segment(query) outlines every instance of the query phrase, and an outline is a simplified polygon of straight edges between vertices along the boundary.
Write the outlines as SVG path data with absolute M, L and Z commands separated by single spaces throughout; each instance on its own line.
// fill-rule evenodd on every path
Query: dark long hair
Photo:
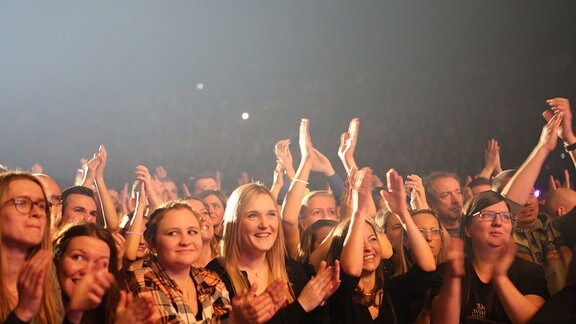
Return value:
M 108 267 L 108 271 L 114 276 L 115 282 L 109 290 L 105 294 L 102 303 L 96 308 L 85 313 L 82 319 L 82 323 L 115 323 L 115 318 L 116 308 L 119 298 L 119 284 L 123 284 L 123 279 L 119 270 L 118 259 L 118 254 L 112 234 L 110 231 L 94 223 L 84 223 L 82 224 L 65 226 L 60 233 L 55 241 L 54 252 L 54 262 L 59 272 L 63 255 L 73 238 L 85 236 L 96 238 L 105 242 L 110 250 L 110 258 Z M 69 302 L 69 297 L 63 294 L 62 296 L 65 303 Z
M 340 259 L 345 239 L 350 228 L 351 221 L 350 219 L 337 225 L 333 233 L 333 240 L 328 253 L 327 262 L 330 265 L 334 265 L 335 260 Z M 351 297 L 354 302 L 368 307 L 374 303 L 373 297 L 375 297 L 377 292 L 383 289 L 384 285 L 384 268 L 381 262 L 376 271 L 375 286 L 371 292 L 366 292 L 357 287 L 354 289 L 354 293 Z M 367 219 L 366 221 L 372 228 L 372 229 L 376 235 L 378 225 L 372 221 Z
M 460 235 L 464 242 L 465 264 L 465 277 L 462 283 L 462 305 L 468 304 L 471 298 L 473 286 L 472 280 L 473 276 L 471 274 L 475 272 L 472 262 L 475 257 L 473 252 L 471 239 L 466 234 L 466 230 L 470 225 L 474 214 L 488 207 L 498 203 L 504 201 L 510 211 L 510 207 L 506 199 L 501 194 L 494 191 L 485 191 L 475 196 L 466 203 L 463 208 L 463 212 L 460 230 Z M 492 312 L 498 303 L 496 303 L 497 297 L 495 290 L 494 289 L 486 299 L 486 305 L 487 313 Z

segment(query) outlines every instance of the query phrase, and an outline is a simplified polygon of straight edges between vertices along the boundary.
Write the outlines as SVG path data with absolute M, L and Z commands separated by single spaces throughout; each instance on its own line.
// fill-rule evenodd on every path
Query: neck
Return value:
M 186 267 L 184 267 L 180 269 L 167 269 L 165 268 L 166 273 L 168 274 L 170 278 L 177 282 L 178 284 L 182 286 L 182 283 L 186 282 L 186 280 L 190 279 L 190 266 Z
M 523 222 L 519 220 L 516 224 L 517 227 L 523 229 L 530 229 L 535 226 L 536 222 L 537 219 L 532 220 L 534 221 L 528 222 Z
M 196 267 L 204 267 L 215 257 L 212 253 L 211 244 L 210 246 L 210 241 L 203 242 L 203 243 L 201 251 L 201 254 L 198 260 L 192 264 Z
M 445 227 L 447 229 L 455 229 L 459 227 L 460 223 L 458 219 L 443 218 L 442 220 L 441 218 L 441 225 Z
M 484 249 L 477 248 L 473 248 L 474 256 L 472 260 L 472 264 L 476 272 L 480 279 L 485 282 L 490 282 L 494 266 L 498 261 L 500 253 L 500 248 L 492 248 L 488 251 L 481 251 Z
M 238 265 L 240 269 L 242 269 L 254 272 L 260 272 L 265 270 L 269 267 L 266 258 L 266 253 L 261 253 L 257 255 L 250 255 L 242 254 L 238 261 Z
M 363 272 L 359 281 L 358 286 L 360 288 L 366 293 L 371 293 L 375 286 L 375 277 L 376 273 L 375 272 L 365 273 Z

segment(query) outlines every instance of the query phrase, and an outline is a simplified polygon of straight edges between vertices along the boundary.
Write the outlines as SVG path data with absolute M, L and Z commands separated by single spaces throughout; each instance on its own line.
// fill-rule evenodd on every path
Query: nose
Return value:
M 268 221 L 265 216 L 263 216 L 258 219 L 260 220 L 258 226 L 263 229 L 268 227 Z
M 497 227 L 502 226 L 502 217 L 500 213 L 497 213 L 495 218 L 494 218 L 492 222 L 492 226 L 496 226 Z
M 370 252 L 372 249 L 372 248 L 368 240 L 366 238 L 364 241 L 364 250 L 363 248 L 364 253 Z
M 427 230 L 425 231 L 423 231 L 424 236 L 427 242 L 431 242 L 432 240 L 432 235 L 431 231 Z
M 31 217 L 38 218 L 45 216 L 45 210 L 39 207 L 39 205 L 35 203 L 33 203 L 32 206 L 30 213 Z

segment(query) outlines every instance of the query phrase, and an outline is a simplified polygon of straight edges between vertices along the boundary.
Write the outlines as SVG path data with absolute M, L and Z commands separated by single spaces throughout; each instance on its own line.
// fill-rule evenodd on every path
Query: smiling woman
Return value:
M 339 284 L 339 266 L 325 268 L 325 263 L 318 272 L 317 276 L 309 281 L 300 264 L 286 256 L 285 251 L 284 238 L 280 224 L 280 218 L 275 201 L 269 190 L 260 184 L 252 183 L 238 187 L 230 196 L 224 216 L 224 230 L 222 258 L 214 259 L 207 267 L 217 272 L 225 283 L 232 297 L 236 296 L 235 301 L 234 316 L 249 322 L 296 323 L 310 319 L 307 314 L 317 307 L 335 291 Z
M 149 219 L 144 235 L 151 252 L 145 257 L 141 268 L 128 271 L 127 278 L 130 290 L 136 297 L 147 296 L 152 299 L 158 311 L 153 316 L 154 321 L 163 323 L 177 321 L 193 322 L 200 321 L 216 322 L 223 318 L 227 318 L 231 309 L 228 293 L 225 286 L 217 275 L 208 270 L 191 266 L 201 257 L 203 242 L 200 215 L 185 203 L 177 202 L 171 202 L 155 210 Z
M 34 319 L 40 322 L 54 323 L 60 320 L 56 310 L 57 299 L 53 295 L 52 269 L 49 265 L 51 257 L 50 222 L 50 210 L 44 190 L 39 180 L 30 174 L 9 172 L 0 175 L 0 323 L 17 323 L 21 321 L 28 322 Z

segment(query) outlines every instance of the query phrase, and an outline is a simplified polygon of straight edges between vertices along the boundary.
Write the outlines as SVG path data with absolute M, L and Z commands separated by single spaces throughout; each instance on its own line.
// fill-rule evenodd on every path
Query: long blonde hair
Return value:
M 258 196 L 265 195 L 269 197 L 276 207 L 275 200 L 269 190 L 260 184 L 255 183 L 251 183 L 239 187 L 232 193 L 228 201 L 224 216 L 224 224 L 222 252 L 223 266 L 228 274 L 233 287 L 236 293 L 250 288 L 249 283 L 239 269 L 238 264 L 242 251 L 241 237 L 242 233 L 241 223 L 241 219 L 245 217 L 246 209 Z M 268 276 L 269 283 L 277 279 L 281 279 L 289 282 L 285 261 L 286 253 L 283 233 L 279 213 L 278 214 L 278 232 L 277 237 L 271 249 L 266 252 L 266 258 L 271 276 Z M 293 292 L 290 288 L 287 298 L 289 303 L 293 302 L 295 298 Z
M 43 285 L 44 291 L 38 314 L 33 317 L 43 323 L 54 323 L 62 321 L 57 310 L 57 301 L 54 295 L 55 288 L 53 267 L 49 265 Z M 9 172 L 0 175 L 0 206 L 4 206 L 7 201 L 6 195 L 10 184 L 17 180 L 24 180 L 33 182 L 41 188 L 44 199 L 48 202 L 44 188 L 41 182 L 31 174 L 22 172 Z M 48 251 L 52 254 L 51 230 L 51 217 L 49 205 L 47 203 L 45 211 L 47 219 L 42 240 L 39 245 L 30 248 L 25 259 L 29 259 L 34 253 L 40 249 Z M 6 265 L 0 264 L 0 321 L 4 321 L 8 316 L 12 310 L 9 304 L 9 296 L 6 284 L 2 278 L 4 278 L 3 270 Z M 2 262 L 2 249 L 0 249 L 0 263 Z M 0 243 L 2 240 L 2 235 L 0 230 Z M 2 222 L 0 222 L 0 227 L 2 226 Z

